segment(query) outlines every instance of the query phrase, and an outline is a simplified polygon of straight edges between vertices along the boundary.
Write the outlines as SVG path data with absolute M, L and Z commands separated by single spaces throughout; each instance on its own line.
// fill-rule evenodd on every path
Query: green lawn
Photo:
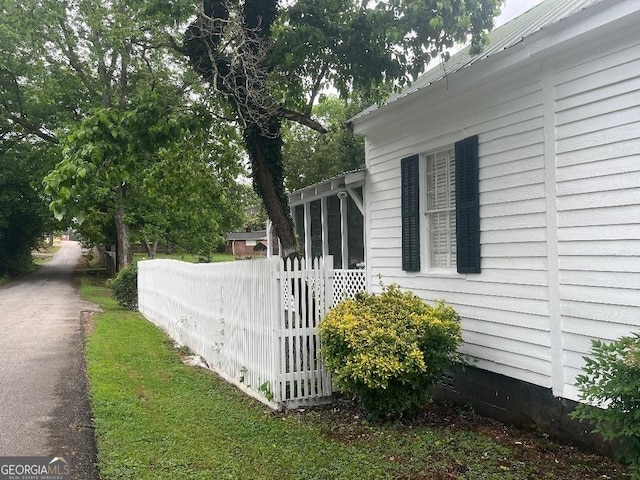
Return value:
M 180 353 L 163 333 L 136 313 L 119 309 L 100 279 L 83 277 L 82 297 L 101 305 L 105 311 L 95 316 L 93 329 L 87 341 L 88 373 L 98 449 L 99 468 L 103 479 L 261 479 L 555 479 L 621 478 L 620 467 L 609 460 L 572 451 L 569 462 L 565 450 L 544 439 L 544 447 L 535 444 L 535 436 L 496 441 L 496 433 L 509 431 L 493 423 L 491 429 L 461 428 L 458 424 L 463 417 L 440 419 L 433 423 L 371 425 L 364 420 L 357 409 L 341 406 L 288 413 L 278 413 L 249 398 L 208 371 L 186 366 L 181 362 Z M 531 448 L 524 448 L 523 443 L 531 442 Z
M 199 263 L 199 258 L 197 255 L 184 253 L 164 254 L 160 253 L 156 255 L 156 259 L 162 259 L 166 258 L 178 260 L 191 263 Z M 215 253 L 212 257 L 212 262 L 224 262 L 236 260 L 234 256 L 222 253 Z M 134 261 L 147 260 L 147 255 L 144 253 L 134 253 Z
M 49 262 L 55 253 L 60 250 L 61 246 L 58 242 L 52 246 L 42 246 L 32 253 L 34 267 L 34 271 L 38 267 L 45 264 Z

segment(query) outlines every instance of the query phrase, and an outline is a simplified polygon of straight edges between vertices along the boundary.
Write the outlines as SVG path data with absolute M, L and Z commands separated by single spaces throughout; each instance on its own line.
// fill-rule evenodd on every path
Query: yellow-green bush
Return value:
M 334 381 L 344 391 L 358 396 L 371 416 L 400 416 L 413 413 L 428 400 L 431 387 L 440 380 L 443 373 L 458 357 L 457 350 L 461 342 L 460 318 L 452 307 L 439 302 L 434 306 L 429 305 L 410 292 L 403 292 L 394 284 L 378 295 L 363 293 L 354 300 L 343 300 L 325 316 L 319 327 L 323 358 L 327 367 L 333 374 Z

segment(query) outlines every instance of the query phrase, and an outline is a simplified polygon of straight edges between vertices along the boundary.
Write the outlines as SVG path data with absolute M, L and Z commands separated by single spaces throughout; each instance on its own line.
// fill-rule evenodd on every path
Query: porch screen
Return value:
M 294 207 L 293 218 L 295 226 L 296 235 L 297 235 L 302 255 L 305 256 L 305 232 L 304 209 L 304 205 L 299 205 Z
M 338 197 L 334 195 L 327 198 L 327 235 L 329 254 L 333 256 L 333 267 L 337 269 L 342 269 L 342 255 L 341 251 L 342 247 L 342 235 L 340 201 Z
M 348 249 L 349 269 L 358 268 L 364 261 L 364 233 L 363 216 L 353 200 L 349 196 L 347 204 L 348 226 Z
M 322 208 L 320 200 L 315 200 L 310 203 L 310 212 L 311 242 L 311 258 L 323 257 L 322 218 Z

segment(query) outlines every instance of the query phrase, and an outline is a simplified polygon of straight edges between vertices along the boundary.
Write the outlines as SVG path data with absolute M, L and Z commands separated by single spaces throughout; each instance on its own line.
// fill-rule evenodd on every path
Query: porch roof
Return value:
M 315 184 L 293 192 L 289 196 L 289 205 L 292 207 L 299 205 L 327 196 L 333 195 L 346 189 L 350 189 L 364 185 L 365 175 L 365 166 L 359 168 L 351 171 L 345 172 L 339 175 Z

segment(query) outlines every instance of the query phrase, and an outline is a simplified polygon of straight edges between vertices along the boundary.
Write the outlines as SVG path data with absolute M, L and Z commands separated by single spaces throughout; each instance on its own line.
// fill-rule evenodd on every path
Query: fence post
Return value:
M 329 255 L 323 261 L 321 274 L 323 289 L 323 298 L 320 318 L 316 327 L 317 354 L 318 369 L 317 367 L 318 380 L 320 384 L 320 391 L 323 397 L 327 397 L 332 395 L 332 387 L 331 374 L 325 367 L 322 357 L 322 344 L 320 339 L 319 330 L 320 323 L 329 310 L 333 305 L 334 288 L 333 277 L 334 273 L 333 268 L 333 256 Z
M 325 291 L 324 294 L 324 302 L 322 314 L 323 316 L 333 307 L 334 301 L 334 276 L 335 274 L 333 268 L 333 256 L 329 254 L 326 258 L 324 262 L 324 269 L 323 267 Z
M 283 400 L 283 387 L 281 383 L 281 367 L 280 360 L 282 356 L 282 313 L 284 309 L 283 301 L 285 292 L 283 287 L 282 272 L 285 259 L 278 258 L 272 259 L 271 270 L 271 290 L 270 295 L 274 300 L 271 304 L 271 338 L 272 354 L 271 377 L 273 389 L 274 401 L 280 404 Z

